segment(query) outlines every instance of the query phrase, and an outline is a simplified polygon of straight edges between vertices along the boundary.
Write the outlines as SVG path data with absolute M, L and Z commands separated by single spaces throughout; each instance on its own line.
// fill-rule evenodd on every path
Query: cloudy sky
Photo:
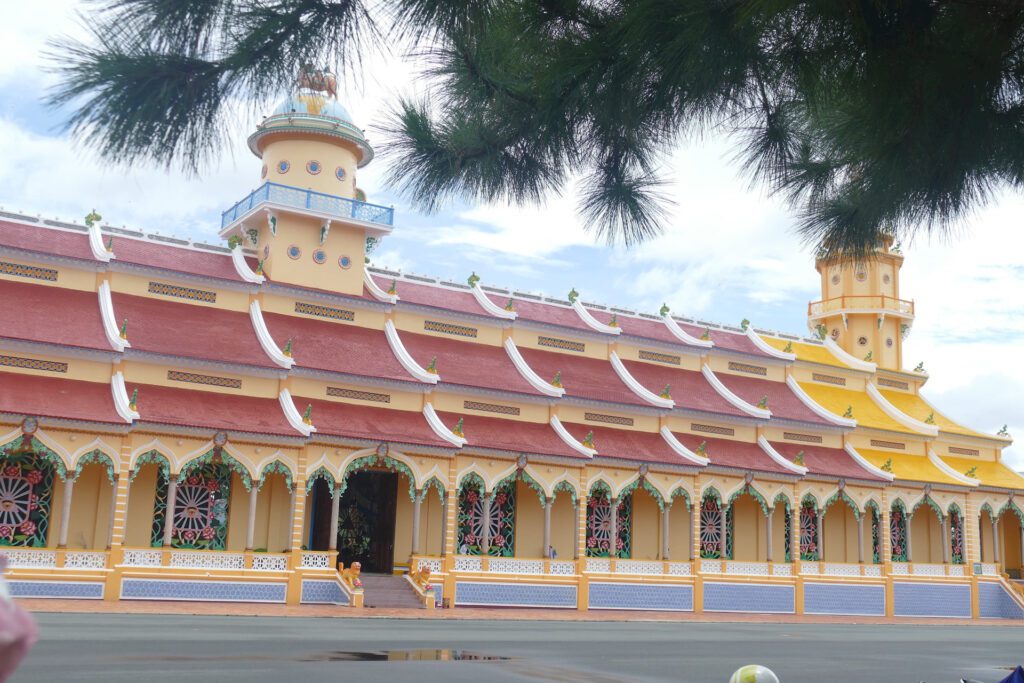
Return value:
M 794 218 L 783 205 L 737 175 L 729 139 L 711 137 L 682 146 L 664 159 L 674 205 L 663 237 L 630 251 L 595 243 L 575 213 L 571 187 L 540 207 L 520 208 L 498 205 L 455 205 L 429 217 L 416 212 L 384 184 L 379 162 L 360 172 L 360 183 L 373 202 L 396 205 L 396 229 L 374 256 L 375 264 L 462 281 L 474 269 L 486 283 L 562 296 L 574 286 L 588 300 L 653 312 L 666 301 L 674 312 L 735 324 L 747 317 L 757 326 L 806 333 L 806 301 L 818 298 L 818 280 L 810 253 L 793 234 Z M 243 145 L 254 121 L 239 120 L 237 142 L 198 178 L 152 168 L 109 168 L 70 142 L 61 131 L 64 113 L 47 109 L 40 101 L 53 77 L 42 54 L 50 37 L 78 32 L 74 13 L 82 3 L 71 0 L 40 0 L 30 3 L 4 2 L 0 10 L 0 206 L 32 214 L 79 220 L 94 207 L 112 224 L 215 242 L 220 212 L 257 186 L 260 165 Z M 1024 196 L 1008 192 L 961 225 L 954 240 L 921 240 L 905 247 L 902 294 L 916 300 L 918 317 L 905 349 L 908 368 L 923 360 L 932 377 L 924 392 L 951 417 L 992 433 L 1008 422 L 1011 433 L 1024 439 L 1024 281 Z M 339 97 L 370 137 L 397 93 L 412 91 L 415 65 L 395 54 L 370 58 L 360 85 L 350 87 Z M 1024 470 L 1024 445 L 1006 450 L 1007 462 Z

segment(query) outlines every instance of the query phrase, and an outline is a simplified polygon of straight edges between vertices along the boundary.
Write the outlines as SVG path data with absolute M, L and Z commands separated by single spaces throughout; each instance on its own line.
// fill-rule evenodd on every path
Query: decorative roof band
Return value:
M 789 376 L 786 380 L 786 384 L 802 403 L 813 412 L 820 417 L 834 424 L 845 427 L 851 428 L 855 428 L 857 424 L 856 420 L 851 418 L 846 418 L 835 414 L 825 408 L 812 399 L 793 377 Z
M 399 300 L 398 294 L 391 294 L 379 287 L 373 279 L 368 270 L 364 269 L 363 273 L 364 283 L 365 287 L 374 298 L 383 302 L 394 304 Z
M 262 284 L 265 280 L 264 276 L 255 272 L 251 269 L 246 261 L 241 245 L 236 245 L 231 251 L 232 263 L 237 273 L 244 281 L 254 284 Z
M 937 426 L 928 424 L 903 413 L 886 399 L 872 382 L 866 382 L 867 393 L 871 399 L 887 416 L 906 427 L 916 432 L 930 436 L 938 436 L 939 430 Z
M 507 354 L 523 378 L 535 389 L 548 396 L 555 397 L 563 397 L 566 391 L 564 387 L 557 387 L 542 378 L 530 367 L 522 356 L 511 337 L 505 340 L 504 345 Z
M 495 317 L 510 320 L 515 320 L 518 316 L 517 312 L 507 310 L 495 304 L 480 287 L 478 282 L 471 287 L 471 291 L 478 304 L 489 314 Z
M 549 423 L 559 437 L 572 449 L 583 455 L 591 458 L 597 455 L 597 450 L 586 446 L 582 443 L 574 438 L 566 429 L 557 416 L 551 416 Z
M 457 447 L 465 446 L 468 442 L 466 438 L 455 433 L 445 425 L 437 414 L 432 404 L 428 402 L 424 404 L 423 414 L 428 424 L 437 436 Z
M 787 459 L 774 449 L 764 436 L 759 436 L 757 442 L 763 451 L 777 464 L 793 473 L 803 476 L 807 474 L 809 470 L 806 466 L 799 465 Z
M 121 336 L 121 332 L 116 320 L 109 283 L 105 280 L 100 283 L 98 290 L 99 305 L 103 329 L 108 341 L 116 351 L 122 352 L 131 345 L 126 338 Z
M 685 459 L 698 466 L 706 466 L 711 463 L 709 458 L 699 455 L 689 449 L 681 442 L 676 437 L 667 426 L 660 427 L 660 434 L 672 450 Z
M 764 353 L 775 358 L 791 361 L 795 361 L 798 356 L 794 353 L 780 350 L 772 346 L 763 340 L 760 335 L 753 330 L 752 326 L 748 326 L 746 330 L 746 335 L 755 346 Z
M 288 389 L 282 389 L 279 395 L 279 401 L 286 419 L 293 428 L 304 436 L 309 437 L 317 428 L 312 424 L 307 422 L 295 406 L 293 399 Z

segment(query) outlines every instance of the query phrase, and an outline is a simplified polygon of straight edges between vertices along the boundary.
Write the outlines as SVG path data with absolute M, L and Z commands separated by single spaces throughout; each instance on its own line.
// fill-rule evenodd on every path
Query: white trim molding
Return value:
M 287 369 L 291 369 L 294 364 L 294 358 L 285 355 L 281 349 L 277 346 L 266 325 L 259 302 L 254 300 L 250 305 L 250 318 L 259 343 L 268 357 L 281 367 Z
M 284 416 L 293 429 L 304 436 L 308 436 L 316 431 L 316 427 L 305 422 L 302 418 L 302 414 L 295 406 L 295 402 L 292 398 L 292 393 L 286 389 L 282 389 L 280 394 L 277 395 L 277 399 L 281 406 L 281 410 L 284 411 Z
M 591 458 L 597 455 L 597 450 L 586 446 L 582 443 L 576 440 L 566 429 L 557 416 L 551 416 L 549 423 L 559 437 L 572 449 L 583 455 Z
M 140 419 L 140 414 L 131 408 L 131 402 L 128 394 L 124 377 L 122 371 L 116 371 L 111 378 L 111 387 L 113 399 L 116 411 L 125 422 L 130 424 L 135 420 Z
M 760 447 L 775 463 L 792 472 L 801 475 L 806 475 L 808 472 L 808 468 L 797 464 L 789 460 L 776 451 L 764 436 L 759 436 L 757 442 Z
M 786 380 L 787 385 L 804 405 L 817 415 L 822 418 L 834 424 L 854 429 L 857 425 L 856 419 L 848 418 L 837 415 L 826 409 L 809 396 L 805 390 L 798 383 L 793 376 L 789 376 Z
M 631 391 L 638 396 L 649 403 L 658 407 L 672 409 L 675 405 L 674 399 L 669 398 L 665 398 L 648 390 L 635 379 L 624 365 L 615 351 L 611 351 L 609 358 L 610 362 L 616 374 L 622 382 L 628 386 Z
M 572 307 L 581 319 L 587 326 L 596 331 L 607 334 L 621 335 L 621 328 L 604 324 L 597 320 L 578 300 L 572 302 Z
M 129 342 L 125 339 L 121 338 L 113 306 L 111 290 L 108 282 L 104 280 L 100 284 L 98 290 L 98 296 L 99 306 L 103 328 L 108 341 L 115 350 L 122 353 L 126 348 L 131 346 Z
M 88 230 L 89 234 L 89 241 L 90 249 L 94 257 L 98 260 L 108 264 L 110 260 L 115 258 L 114 252 L 108 250 L 104 244 L 102 234 L 98 223 L 94 223 Z
M 710 459 L 699 455 L 689 449 L 683 444 L 676 437 L 667 426 L 660 427 L 660 434 L 672 450 L 679 455 L 690 462 L 699 466 L 706 466 L 710 463 Z
M 783 351 L 778 349 L 764 341 L 762 337 L 754 331 L 752 327 L 748 326 L 746 334 L 749 339 L 760 351 L 772 357 L 790 361 L 795 361 L 797 357 L 795 353 Z
M 535 389 L 548 396 L 555 397 L 562 397 L 565 393 L 565 387 L 556 387 L 539 376 L 528 364 L 522 356 L 513 340 L 510 337 L 505 339 L 504 346 L 507 354 L 523 378 Z
M 712 348 L 715 344 L 710 340 L 705 340 L 694 337 L 681 328 L 675 320 L 669 314 L 661 317 L 670 333 L 682 342 L 688 345 L 706 348 Z
M 364 268 L 363 275 L 364 285 L 371 295 L 376 299 L 383 302 L 394 304 L 399 300 L 398 294 L 390 294 L 379 287 L 373 279 L 368 270 Z
M 914 431 L 930 436 L 938 436 L 939 428 L 935 425 L 930 425 L 905 414 L 888 401 L 880 392 L 874 384 L 869 381 L 866 385 L 867 392 L 871 399 L 887 416 Z
M 245 255 L 242 249 L 241 245 L 236 245 L 231 251 L 232 263 L 237 273 L 244 281 L 254 284 L 261 284 L 265 281 L 265 277 L 253 271 L 245 260 Z
M 467 439 L 456 434 L 442 422 L 431 402 L 426 402 L 423 409 L 423 414 L 428 424 L 437 436 L 457 447 L 461 447 L 466 445 Z
M 844 449 L 857 464 L 870 473 L 891 482 L 895 480 L 895 474 L 881 469 L 871 463 L 866 459 L 850 444 L 845 444 Z
M 753 417 L 761 419 L 771 419 L 771 414 L 770 410 L 761 408 L 750 404 L 727 388 L 715 374 L 708 365 L 704 364 L 701 369 L 702 374 L 718 393 L 733 406 Z
M 497 305 L 491 300 L 477 283 L 470 288 L 473 295 L 479 305 L 489 314 L 495 317 L 510 320 L 515 320 L 518 316 L 517 312 L 507 310 Z
M 839 360 L 843 363 L 855 369 L 868 372 L 873 373 L 877 370 L 877 364 L 857 358 L 843 349 L 830 338 L 827 335 L 823 341 L 823 346 L 827 349 Z
M 393 353 L 405 370 L 418 380 L 425 383 L 436 384 L 440 379 L 439 375 L 428 371 L 419 365 L 404 346 L 393 321 L 389 319 L 385 323 L 384 330 L 389 345 Z
M 930 448 L 927 451 L 927 457 L 932 464 L 946 475 L 966 485 L 974 487 L 978 486 L 982 483 L 979 479 L 973 478 L 958 472 L 946 463 Z

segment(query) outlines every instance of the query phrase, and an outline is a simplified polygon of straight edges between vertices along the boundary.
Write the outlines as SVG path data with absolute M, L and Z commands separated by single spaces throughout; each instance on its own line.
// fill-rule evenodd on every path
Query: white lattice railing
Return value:
M 303 551 L 301 558 L 301 568 L 308 569 L 316 569 L 329 570 L 333 568 L 332 563 L 332 558 L 336 553 L 330 552 Z
M 553 560 L 550 564 L 550 572 L 552 575 L 567 576 L 572 576 L 576 574 L 576 563 L 573 561 L 561 561 Z
M 611 573 L 611 560 L 608 558 L 601 558 L 591 557 L 586 559 L 585 570 L 590 573 Z
M 536 575 L 545 573 L 544 560 L 495 557 L 489 559 L 489 566 L 488 571 L 493 573 L 520 574 Z
M 725 573 L 731 575 L 744 575 L 765 576 L 769 576 L 769 563 L 765 562 L 737 561 L 730 561 L 725 563 Z
M 719 574 L 723 572 L 723 561 L 716 559 L 701 559 L 700 564 L 700 572 L 702 573 Z
M 283 555 L 276 555 L 261 553 L 255 553 L 253 556 L 252 569 L 256 571 L 273 571 L 282 572 L 287 570 L 287 556 Z
M 244 553 L 231 553 L 215 551 L 171 551 L 169 567 L 174 568 L 229 570 L 244 569 Z
M 793 572 L 793 565 L 786 563 L 772 563 L 772 575 L 779 576 L 791 576 Z
M 125 549 L 123 557 L 123 565 L 134 567 L 159 567 L 162 563 L 162 551 L 159 549 Z
M 963 577 L 965 574 L 965 569 L 963 565 L 948 565 L 948 576 Z
M 668 575 L 673 576 L 688 576 L 692 575 L 692 563 L 688 562 L 670 562 L 668 565 Z
M 911 563 L 911 569 L 913 575 L 938 577 L 936 576 L 946 576 L 946 565 L 941 564 Z
M 864 566 L 864 575 L 871 577 L 882 577 L 882 566 L 877 564 L 870 564 Z
M 891 565 L 891 569 L 890 573 L 893 575 L 909 575 L 909 564 L 902 562 L 893 562 Z
M 802 561 L 800 567 L 800 571 L 802 574 L 815 575 L 820 575 L 820 564 L 816 561 Z
M 622 574 L 645 575 L 662 575 L 664 572 L 664 563 L 660 561 L 621 559 L 616 561 L 615 572 Z
M 460 556 L 455 558 L 455 562 L 454 567 L 455 571 L 474 572 L 479 572 L 483 571 L 483 563 L 482 558 L 469 556 Z
M 7 556 L 8 567 L 13 568 L 56 568 L 56 551 L 51 550 L 33 549 L 20 549 L 6 548 L 0 551 L 0 555 Z
M 421 570 L 426 567 L 429 568 L 432 574 L 438 574 L 442 572 L 443 568 L 443 561 L 439 558 L 430 558 L 420 557 L 415 559 L 415 566 L 417 570 Z
M 73 569 L 105 569 L 107 564 L 107 556 L 106 552 L 100 551 L 68 551 L 65 556 L 64 568 Z
M 996 564 L 992 563 L 981 563 L 981 575 L 995 576 L 999 574 L 998 568 Z
M 825 562 L 823 569 L 823 574 L 827 576 L 860 576 L 862 573 L 860 564 L 843 563 Z

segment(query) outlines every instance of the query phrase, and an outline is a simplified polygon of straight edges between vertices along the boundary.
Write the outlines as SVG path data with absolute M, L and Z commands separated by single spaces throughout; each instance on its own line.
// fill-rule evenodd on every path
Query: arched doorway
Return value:
M 1004 572 L 1012 578 L 1017 579 L 1022 579 L 1022 544 L 1023 540 L 1022 535 L 1021 513 L 1016 507 L 1011 505 L 1004 508 L 998 518 L 998 529 L 1002 563 Z
M 857 512 L 846 496 L 840 496 L 829 502 L 821 517 L 822 531 L 822 559 L 827 562 L 846 563 L 856 563 L 860 562 L 859 547 L 859 524 Z
M 50 458 L 32 448 L 31 436 L 27 436 L 23 443 L 11 445 L 0 452 L 0 547 L 46 547 L 54 521 L 53 508 L 55 490 L 59 481 L 57 469 Z
M 729 527 L 731 531 L 731 542 L 726 544 L 732 549 L 728 554 L 732 560 L 761 562 L 766 561 L 768 556 L 767 537 L 764 511 L 760 499 L 748 490 L 733 497 L 729 510 L 731 514 L 731 523 Z
M 631 557 L 632 545 L 632 494 L 613 500 L 609 487 L 598 484 L 592 488 L 587 500 L 586 535 L 586 553 L 588 557 L 604 557 L 627 558 Z M 613 502 L 616 509 L 613 517 Z
M 357 561 L 362 564 L 362 570 L 369 573 L 391 573 L 394 567 L 397 511 L 400 475 L 394 472 L 370 469 L 350 473 L 338 504 L 337 542 L 338 560 L 348 566 Z
M 909 562 L 939 564 L 944 563 L 945 553 L 942 526 L 944 521 L 940 512 L 934 502 L 928 498 L 918 503 L 910 518 L 909 551 Z

